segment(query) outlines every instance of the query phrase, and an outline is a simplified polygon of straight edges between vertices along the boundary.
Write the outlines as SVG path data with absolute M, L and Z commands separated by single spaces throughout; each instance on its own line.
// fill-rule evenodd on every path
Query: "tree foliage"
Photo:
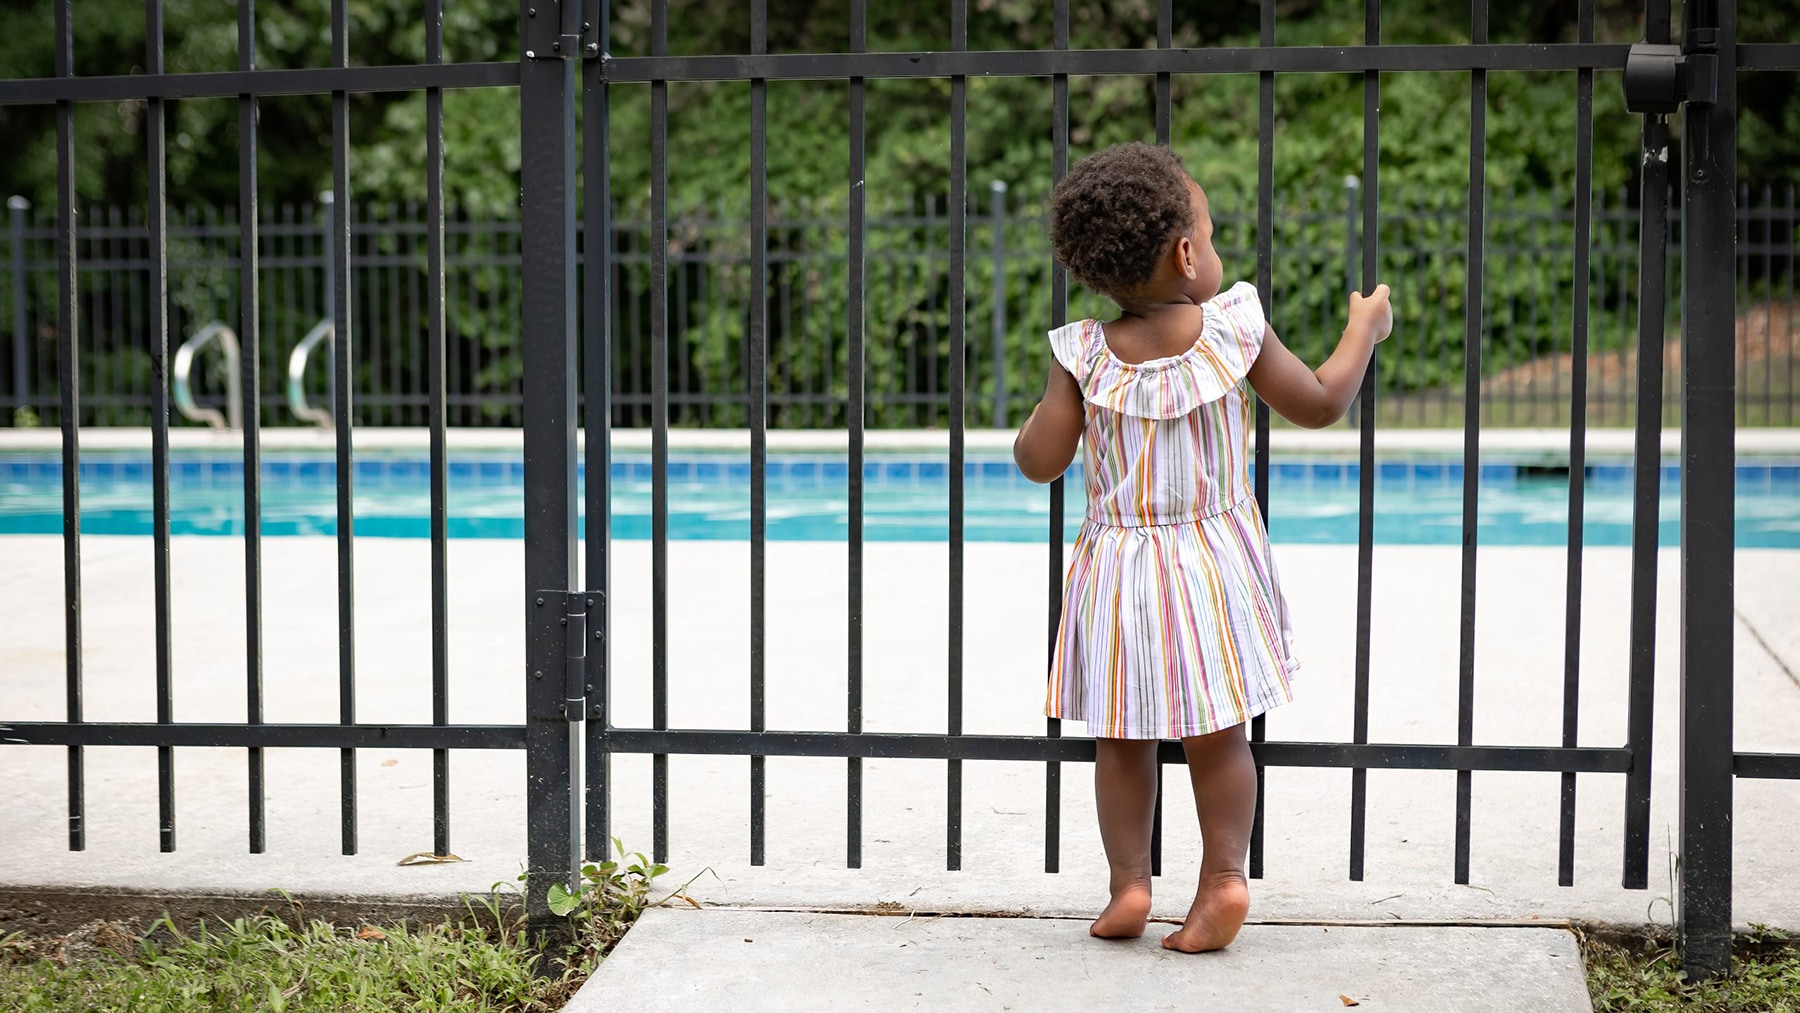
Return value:
M 1461 190 L 1468 174 L 1469 74 L 1385 74 L 1381 81 L 1380 155 L 1383 186 Z M 1575 74 L 1491 73 L 1487 111 L 1486 179 L 1494 188 L 1568 188 L 1573 172 Z M 1277 77 L 1275 189 L 1329 185 L 1362 172 L 1362 76 L 1282 75 Z M 925 80 L 870 83 L 867 138 L 869 194 L 897 198 L 948 191 L 949 83 Z M 972 181 L 1007 181 L 1016 202 L 1040 202 L 1051 179 L 1050 87 L 1043 79 L 982 78 L 968 88 L 968 162 Z M 748 84 L 728 82 L 670 86 L 671 193 L 685 201 L 743 200 L 748 181 Z M 768 88 L 770 192 L 777 200 L 841 196 L 847 186 L 847 97 L 844 83 L 777 83 Z M 1207 186 L 1248 190 L 1257 172 L 1257 82 L 1253 76 L 1176 76 L 1172 141 Z M 516 206 L 520 127 L 514 92 L 451 92 L 446 98 L 446 146 L 453 207 L 494 214 Z M 358 198 L 402 202 L 423 199 L 424 97 L 401 93 L 351 96 L 352 188 Z M 266 202 L 303 202 L 330 184 L 330 99 L 307 95 L 259 101 L 258 195 Z M 170 193 L 179 202 L 230 204 L 239 195 L 238 102 L 230 98 L 170 102 Z M 142 101 L 77 107 L 77 183 L 82 202 L 141 203 L 145 180 Z M 1800 153 L 1800 92 L 1785 73 L 1742 76 L 1741 174 L 1756 183 L 1791 182 Z M 1117 141 L 1153 136 L 1153 82 L 1147 78 L 1080 77 L 1070 81 L 1070 127 L 1074 155 Z M 83 76 L 140 72 L 147 61 L 140 0 L 79 0 L 74 4 L 75 72 Z M 167 71 L 232 70 L 239 60 L 233 6 L 213 0 L 164 0 Z M 263 68 L 330 64 L 330 0 L 295 0 L 256 8 L 256 64 Z M 55 192 L 53 111 L 47 107 L 0 107 L 0 181 L 41 203 Z M 352 0 L 348 46 L 352 65 L 415 63 L 424 60 L 424 28 L 416 0 Z M 446 60 L 512 60 L 518 48 L 518 6 L 498 0 L 447 0 L 444 17 Z M 848 0 L 777 0 L 769 5 L 769 46 L 774 52 L 847 50 Z M 668 35 L 674 53 L 729 53 L 749 50 L 744 6 L 731 0 L 688 0 L 670 4 Z M 639 86 L 614 89 L 614 192 L 626 210 L 643 203 L 648 181 L 649 89 Z M 1624 113 L 1617 74 L 1600 73 L 1594 85 L 1595 183 L 1605 189 L 1631 182 L 1636 165 L 1637 117 Z M 1027 0 L 974 0 L 967 43 L 973 49 L 1038 49 L 1054 45 L 1051 5 Z M 1071 44 L 1079 48 L 1154 46 L 1155 0 L 1102 0 L 1072 9 Z M 1279 45 L 1353 45 L 1363 41 L 1363 5 L 1349 0 L 1282 0 L 1277 35 Z M 872 51 L 948 49 L 948 12 L 896 0 L 870 4 L 867 45 Z M 0 65 L 10 77 L 53 73 L 51 5 L 27 4 L 0 8 Z M 1460 0 L 1407 0 L 1382 10 L 1383 42 L 1455 43 L 1469 41 L 1469 4 Z M 1238 0 L 1177 11 L 1172 40 L 1180 48 L 1258 44 L 1259 3 Z M 1491 5 L 1491 41 L 1573 41 L 1576 5 L 1549 0 Z M 1739 36 L 1747 41 L 1785 40 L 1800 21 L 1800 0 L 1746 5 Z M 611 50 L 622 56 L 648 53 L 651 0 L 613 4 Z M 1640 38 L 1637 3 L 1600 0 L 1594 30 L 1603 42 Z

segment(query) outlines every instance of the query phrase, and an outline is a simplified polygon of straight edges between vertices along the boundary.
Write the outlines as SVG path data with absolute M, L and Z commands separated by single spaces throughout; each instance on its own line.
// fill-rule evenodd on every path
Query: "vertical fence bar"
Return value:
M 257 100 L 250 94 L 240 94 L 238 102 L 239 149 L 239 323 L 241 386 L 246 401 L 243 413 L 243 474 L 245 551 L 247 724 L 262 724 L 262 606 L 260 503 L 260 396 L 259 245 L 257 215 Z M 248 748 L 249 777 L 249 852 L 262 853 L 266 848 L 264 758 L 261 746 Z M 254 0 L 238 0 L 238 70 L 247 72 L 255 69 Z
M 1751 233 L 1755 220 L 1754 198 L 1747 184 L 1739 183 L 1737 190 L 1738 195 L 1734 207 L 1734 235 L 1742 237 L 1736 246 L 1736 268 L 1734 272 L 1733 296 L 1735 301 L 1738 280 L 1747 281 L 1752 275 L 1752 249 L 1755 245 Z M 1734 390 L 1743 391 L 1747 389 L 1747 363 L 1734 360 Z M 1740 425 L 1745 421 L 1744 413 L 1747 406 L 1734 395 L 1734 418 Z
M 1360 249 L 1358 212 L 1360 204 L 1361 180 L 1355 176 L 1345 176 L 1344 183 L 1343 221 L 1344 225 L 1344 288 L 1346 293 L 1359 290 L 1361 274 L 1359 260 Z
M 863 732 L 864 460 L 866 412 L 865 285 L 866 182 L 865 117 L 866 84 L 861 77 L 849 80 L 849 162 L 847 200 L 848 345 L 847 358 L 848 492 L 847 656 L 847 730 L 854 735 Z M 847 759 L 846 817 L 846 859 L 848 868 L 862 867 L 863 766 L 860 756 Z M 850 0 L 850 52 L 866 52 L 866 0 Z
M 591 633 L 586 667 L 591 708 L 586 728 L 586 831 L 593 857 L 608 858 L 611 838 L 610 821 L 611 752 L 606 735 L 610 727 L 611 654 L 610 623 L 611 569 L 610 508 L 613 348 L 611 309 L 613 285 L 613 217 L 610 178 L 610 92 L 601 58 L 588 58 L 583 65 L 583 274 L 584 459 L 586 464 L 586 587 L 597 592 L 598 628 Z M 593 57 L 610 51 L 610 0 L 594 0 L 598 9 L 588 13 L 593 26 Z
M 1273 72 L 1259 72 L 1257 219 L 1255 244 L 1257 285 L 1266 320 L 1273 312 L 1273 179 L 1275 82 Z M 1254 488 L 1259 512 L 1267 526 L 1269 513 L 1270 469 L 1270 411 L 1268 405 L 1258 398 L 1255 409 Z M 1264 869 L 1266 774 L 1264 765 L 1257 763 L 1257 790 L 1247 872 L 1251 878 L 1262 878 Z M 1276 0 L 1260 0 L 1260 46 L 1275 46 Z M 1251 721 L 1250 738 L 1254 743 L 1266 739 L 1266 717 L 1260 714 Z
M 1375 391 L 1380 347 L 1372 352 L 1357 398 L 1359 450 L 1359 479 L 1357 608 L 1353 696 L 1353 742 L 1368 742 L 1368 704 L 1370 669 L 1370 635 L 1372 616 L 1372 558 L 1375 466 L 1374 461 Z M 1378 279 L 1378 260 L 1379 72 L 1370 69 L 1364 73 L 1364 117 L 1362 201 L 1362 257 L 1360 285 L 1365 293 L 1372 290 Z M 1367 768 L 1352 768 L 1349 878 L 1357 882 L 1364 878 Z M 1380 43 L 1379 0 L 1365 0 L 1365 44 L 1373 46 Z
M 1059 629 L 1063 595 L 1065 477 L 1059 476 L 1050 483 L 1048 531 L 1048 640 L 1050 658 L 1054 657 Z M 1052 77 L 1052 180 L 1059 184 L 1068 170 L 1069 127 L 1068 116 L 1068 75 L 1059 73 Z M 1060 833 L 1061 767 L 1058 761 L 1045 762 L 1045 872 L 1054 873 L 1060 869 Z M 1068 277 L 1062 266 L 1052 258 L 1050 266 L 1050 322 L 1052 329 L 1066 324 L 1068 305 Z M 1054 0 L 1053 46 L 1059 51 L 1070 48 L 1070 0 Z M 1061 720 L 1046 717 L 1046 737 L 1061 737 Z
M 12 325 L 14 374 L 13 378 L 15 419 L 26 408 L 30 407 L 33 392 L 29 376 L 29 363 L 28 356 L 27 269 L 25 257 L 25 229 L 27 213 L 32 204 L 22 195 L 13 195 L 8 198 L 11 244 L 11 270 L 13 286 L 13 316 Z
M 1164 766 L 1159 760 L 1156 765 L 1156 792 L 1154 801 L 1151 840 L 1151 874 L 1160 877 L 1162 862 L 1164 811 Z M 1156 77 L 1154 123 L 1158 144 L 1169 144 L 1171 136 L 1171 79 L 1169 73 L 1158 73 Z M 1172 45 L 1172 0 L 1157 0 L 1157 48 L 1166 49 Z
M 427 365 L 429 446 L 432 664 L 433 724 L 448 724 L 447 473 L 446 363 L 447 359 L 445 293 L 444 127 L 442 89 L 432 87 L 426 91 L 427 201 L 425 229 L 427 240 Z M 434 853 L 441 856 L 450 853 L 449 820 L 450 751 L 436 748 L 433 752 L 433 826 Z M 426 60 L 431 65 L 442 64 L 443 0 L 426 0 Z
M 667 729 L 668 504 L 668 317 L 667 292 L 668 252 L 667 160 L 668 82 L 658 80 L 651 83 L 650 280 L 652 475 L 652 692 L 653 728 Z M 653 857 L 658 863 L 667 860 L 668 755 L 655 753 L 652 758 Z M 651 11 L 651 55 L 667 55 L 667 0 L 653 0 Z
M 331 253 L 331 239 L 335 226 L 335 193 L 329 188 L 318 193 L 318 264 L 320 271 L 320 291 L 323 304 L 323 320 L 336 321 L 334 271 Z M 306 299 L 310 304 L 313 292 L 312 256 L 313 244 L 309 234 L 300 245 L 308 266 L 303 275 Z M 329 366 L 323 371 L 325 375 L 327 410 L 335 403 L 336 378 L 334 369 Z M 325 339 L 327 355 L 334 354 L 336 335 L 328 335 Z
M 80 350 L 75 149 L 75 131 L 72 101 L 58 101 L 56 109 L 56 148 L 58 197 L 56 243 L 58 266 L 58 357 L 63 509 L 64 615 L 67 720 L 72 723 L 82 721 L 83 689 L 79 458 Z M 85 849 L 85 758 L 82 746 L 71 745 L 67 755 L 69 849 L 75 852 Z M 55 73 L 60 77 L 73 77 L 72 26 L 72 0 L 57 0 L 54 9 Z
M 106 269 L 95 263 L 104 264 L 109 258 L 106 216 L 99 206 L 90 203 L 84 219 L 78 205 L 75 217 L 76 224 L 78 277 L 86 276 L 92 279 L 86 292 L 82 294 L 78 283 L 77 310 L 86 326 L 81 328 L 98 352 L 109 325 L 105 309 Z M 91 358 L 83 356 L 83 374 L 77 378 L 78 389 L 87 388 L 91 393 L 83 401 L 83 412 L 92 424 L 98 425 L 107 399 L 105 392 L 112 387 L 109 364 L 104 357 L 97 355 Z
M 950 349 L 949 374 L 949 480 L 948 675 L 948 735 L 962 735 L 963 719 L 964 521 L 966 310 L 967 167 L 966 162 L 966 78 L 960 75 L 951 77 L 950 191 L 948 211 L 949 275 L 948 282 Z M 960 759 L 949 759 L 947 772 L 946 867 L 953 872 L 961 868 L 962 832 L 962 768 Z M 951 50 L 962 51 L 967 49 L 968 0 L 951 0 Z
M 104 325 L 94 327 L 95 337 L 109 345 L 132 336 L 131 315 L 126 302 L 127 270 L 120 265 L 130 260 L 131 243 L 125 230 L 126 217 L 117 205 L 108 207 L 105 222 L 107 239 L 102 257 L 112 265 L 101 275 L 107 294 L 107 319 Z M 124 385 L 124 368 L 115 364 L 111 370 L 112 375 L 99 381 L 107 384 L 95 407 L 101 409 L 90 416 L 96 425 L 117 424 L 116 420 L 122 416 L 130 396 L 119 393 Z M 98 223 L 100 218 L 96 212 L 90 216 Z
M 1574 197 L 1574 258 L 1571 329 L 1569 501 L 1566 567 L 1564 678 L 1562 746 L 1574 749 L 1578 743 L 1585 466 L 1586 402 L 1588 378 L 1589 274 L 1591 238 L 1593 69 L 1583 67 L 1578 71 L 1576 125 L 1576 173 Z M 1561 775 L 1558 862 L 1558 885 L 1573 886 L 1576 774 L 1567 771 Z M 1578 39 L 1582 44 L 1593 41 L 1593 1 L 1581 0 L 1578 15 Z
M 1479 444 L 1484 292 L 1485 174 L 1487 83 L 1486 69 L 1471 70 L 1467 254 L 1465 264 L 1464 402 L 1458 717 L 1458 745 L 1472 745 L 1480 459 Z M 1472 770 L 1462 769 L 1457 771 L 1454 877 L 1457 884 L 1469 883 L 1472 792 Z M 1488 15 L 1486 0 L 1474 0 L 1472 7 L 1472 43 L 1480 45 L 1487 43 Z
M 1155 75 L 1155 126 L 1158 144 L 1169 145 L 1171 138 L 1171 116 L 1172 92 L 1171 75 L 1165 71 Z M 1172 0 L 1157 0 L 1156 46 L 1160 49 L 1170 48 L 1172 44 Z M 1158 810 L 1159 817 L 1161 810 L 1159 803 Z
M 1684 965 L 1691 975 L 1711 978 L 1727 971 L 1731 949 L 1733 751 L 1735 286 L 1733 276 L 1736 133 L 1735 0 L 1684 3 L 1684 48 L 1691 55 L 1717 55 L 1717 102 L 1683 104 L 1681 555 L 1682 578 L 1680 847 L 1676 914 Z
M 146 105 L 144 126 L 148 156 L 147 174 L 148 296 L 150 305 L 149 336 L 151 375 L 152 496 L 156 690 L 157 722 L 173 722 L 169 488 L 169 323 L 167 230 L 166 109 L 162 98 L 149 98 Z M 158 804 L 159 850 L 166 853 L 176 849 L 176 822 L 173 748 L 158 746 Z M 154 76 L 164 73 L 164 56 L 162 0 L 146 0 L 146 72 Z
M 144 290 L 148 253 L 144 246 L 148 226 L 145 217 L 145 209 L 129 208 L 121 213 L 121 259 L 116 284 L 124 315 L 121 340 L 128 345 L 135 345 L 149 333 L 149 326 L 146 316 L 146 294 Z M 140 406 L 148 410 L 150 397 L 147 389 L 141 396 L 133 395 L 118 419 L 121 424 L 134 422 L 143 416 L 137 410 Z M 147 117 L 148 103 L 146 99 L 145 112 Z
M 1669 123 L 1664 115 L 1645 115 L 1642 127 L 1640 197 L 1639 201 L 1637 358 L 1630 605 L 1627 744 L 1633 760 L 1626 779 L 1622 886 L 1645 890 L 1648 880 L 1655 668 L 1660 494 L 1664 383 L 1664 343 L 1668 226 L 1668 169 Z M 1672 35 L 1669 0 L 1648 0 L 1644 35 L 1649 42 L 1666 44 Z
M 765 731 L 766 575 L 768 364 L 767 332 L 768 322 L 767 250 L 766 80 L 754 79 L 750 82 L 750 281 L 748 334 L 751 462 L 750 573 L 750 722 L 753 733 Z M 750 827 L 751 865 L 764 865 L 766 757 L 750 757 Z M 767 0 L 751 0 L 751 51 L 759 55 L 767 51 Z
M 567 880 L 576 861 L 579 827 L 569 799 L 578 774 L 571 754 L 576 727 L 562 709 L 566 700 L 567 614 L 561 594 L 572 589 L 579 567 L 575 465 L 575 323 L 574 60 L 528 52 L 520 67 L 522 201 L 520 242 L 522 286 L 520 305 L 523 371 L 523 431 L 527 666 L 526 693 L 527 831 L 528 863 L 527 915 L 534 926 L 563 937 L 567 925 L 548 911 L 547 891 L 551 883 Z M 522 38 L 530 38 L 531 0 L 521 0 Z
M 333 405 L 336 460 L 339 693 L 340 722 L 347 725 L 355 723 L 355 635 L 353 557 L 353 502 L 352 405 L 354 380 L 352 350 L 353 295 L 351 265 L 352 238 L 349 154 L 349 93 L 337 90 L 333 95 L 333 183 L 336 209 L 330 255 L 333 262 L 336 310 L 333 347 L 336 387 Z M 357 852 L 357 838 L 355 750 L 340 749 L 341 849 L 346 856 Z M 332 13 L 333 65 L 348 67 L 347 0 L 333 0 Z
M 1005 428 L 1008 423 L 1005 348 L 1006 317 L 1005 248 L 1006 198 L 1008 187 L 1004 181 L 996 179 L 990 182 L 990 217 L 992 241 L 992 303 L 991 344 L 993 403 L 992 428 Z
M 1747 284 L 1752 275 L 1752 250 L 1755 244 L 1751 234 L 1756 217 L 1753 196 L 1748 185 L 1740 182 L 1734 213 L 1735 222 L 1734 235 L 1741 237 L 1741 242 L 1737 243 L 1733 290 L 1734 301 L 1737 293 L 1737 284 L 1740 279 Z M 1747 362 L 1734 361 L 1734 390 L 1747 391 Z M 1734 419 L 1741 424 L 1745 422 L 1746 405 L 1734 395 Z M 1748 338 L 1748 321 L 1746 321 L 1746 338 Z
M 403 425 L 417 425 L 422 422 L 430 429 L 430 388 L 433 381 L 429 373 L 430 357 L 430 285 L 417 271 L 404 268 L 400 271 L 406 279 L 407 300 L 400 332 L 406 334 L 406 366 L 401 375 L 401 387 L 391 393 L 399 403 L 395 415 Z M 427 201 L 424 209 L 409 201 L 406 208 L 407 217 L 403 231 L 407 256 L 416 259 L 421 245 L 425 247 L 428 270 L 430 265 L 432 232 L 430 198 L 432 153 L 431 126 L 434 121 L 432 94 L 429 88 L 426 97 L 427 121 Z M 427 22 L 441 24 L 441 11 L 427 8 Z M 426 393 L 422 413 L 415 392 L 421 385 Z M 420 341 L 421 326 L 425 331 L 423 346 Z M 441 149 L 441 135 L 437 143 Z M 425 305 L 421 306 L 422 292 Z
M 1774 419 L 1772 388 L 1773 367 L 1775 354 L 1773 297 L 1776 274 L 1775 259 L 1776 252 L 1775 235 L 1776 209 L 1772 187 L 1766 184 L 1763 188 L 1763 243 L 1762 266 L 1768 286 L 1762 325 L 1763 333 L 1763 355 L 1769 366 L 1763 370 L 1761 397 L 1757 402 L 1763 409 L 1758 421 L 1762 425 L 1770 425 Z

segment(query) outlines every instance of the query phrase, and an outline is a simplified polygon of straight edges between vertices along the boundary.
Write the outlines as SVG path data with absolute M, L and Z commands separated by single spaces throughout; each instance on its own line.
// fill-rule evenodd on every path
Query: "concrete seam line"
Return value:
M 712 904 L 700 909 L 746 913 L 813 915 L 835 915 L 927 919 L 992 919 L 1066 921 L 1091 921 L 1092 914 L 1043 914 L 1015 911 L 958 911 L 925 909 L 882 909 L 870 907 L 822 907 L 766 906 Z M 1406 919 L 1248 918 L 1244 924 L 1287 927 L 1425 928 L 1448 927 L 1492 928 L 1538 928 L 1572 930 L 1578 926 L 1575 920 L 1563 918 L 1517 919 Z M 1150 922 L 1180 925 L 1180 918 L 1151 917 Z M 685 909 L 670 907 L 679 912 Z
M 1796 687 L 1800 689 L 1800 676 L 1773 647 L 1745 614 L 1734 606 L 1733 612 L 1739 622 L 1748 630 L 1755 641 Z

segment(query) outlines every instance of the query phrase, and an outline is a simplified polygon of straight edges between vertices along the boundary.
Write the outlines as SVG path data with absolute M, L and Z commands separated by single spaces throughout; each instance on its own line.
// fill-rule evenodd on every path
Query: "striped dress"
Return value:
M 1255 287 L 1242 282 L 1205 304 L 1203 330 L 1191 349 L 1177 356 L 1128 365 L 1111 354 L 1098 321 L 1079 320 L 1049 334 L 1056 360 L 1075 378 L 1085 400 L 1084 458 L 1087 512 L 1068 568 L 1046 704 L 1049 717 L 1084 721 L 1093 736 L 1130 739 L 1178 738 L 1228 729 L 1292 699 L 1291 630 L 1267 535 L 1248 477 L 1252 400 L 1245 378 L 1261 347 L 1265 322 Z

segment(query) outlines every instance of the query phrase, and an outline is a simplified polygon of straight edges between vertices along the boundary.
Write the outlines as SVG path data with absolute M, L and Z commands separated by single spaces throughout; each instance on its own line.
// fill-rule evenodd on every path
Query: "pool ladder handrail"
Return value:
M 325 319 L 318 322 L 296 346 L 290 355 L 287 374 L 287 398 L 290 409 L 299 420 L 329 429 L 333 427 L 333 416 L 329 410 L 312 407 L 305 394 L 304 375 L 312 350 L 323 341 L 335 342 L 335 328 L 332 320 Z
M 242 384 L 239 343 L 234 331 L 224 323 L 217 320 L 210 322 L 186 340 L 177 351 L 174 362 L 172 381 L 176 407 L 183 416 L 192 421 L 203 422 L 215 429 L 242 429 Z M 191 378 L 194 359 L 203 348 L 216 340 L 223 352 L 226 360 L 227 409 L 223 415 L 215 409 L 199 407 L 194 401 Z

